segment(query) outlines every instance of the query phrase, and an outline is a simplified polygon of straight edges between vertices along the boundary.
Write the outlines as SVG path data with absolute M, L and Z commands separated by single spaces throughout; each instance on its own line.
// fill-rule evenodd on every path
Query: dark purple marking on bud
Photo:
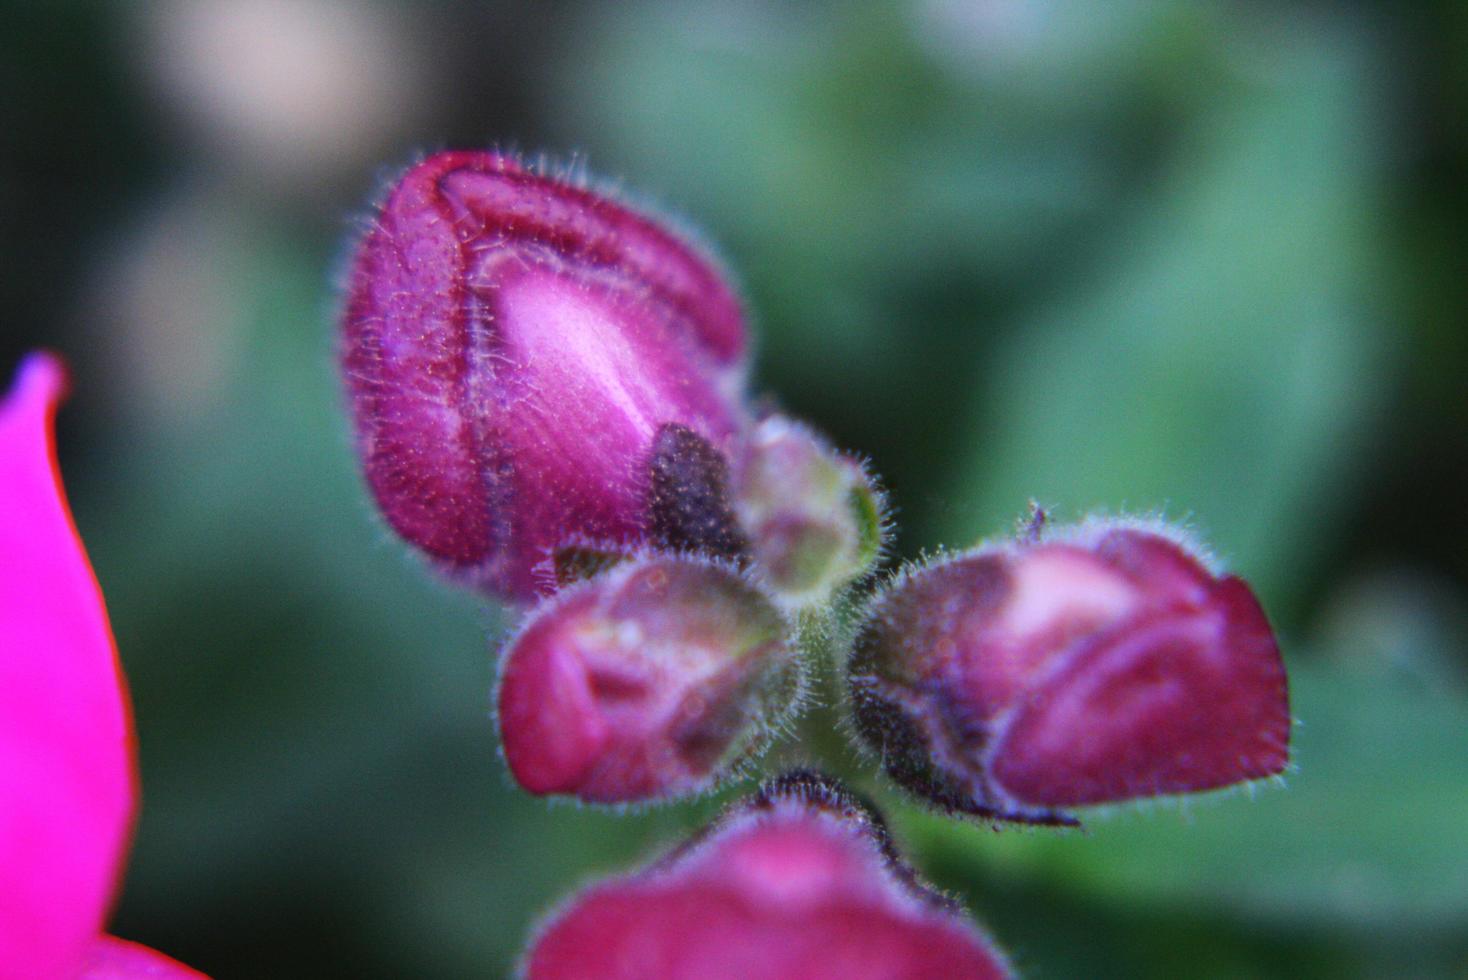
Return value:
M 1167 528 L 1124 521 L 1094 521 L 975 550 L 904 574 L 875 601 L 854 645 L 848 676 L 857 728 L 896 783 L 946 809 L 998 819 L 1051 824 L 1075 822 L 1062 808 L 1208 790 L 1279 774 L 1287 766 L 1290 719 L 1285 674 L 1273 633 L 1246 583 L 1215 573 Z
M 650 466 L 651 477 L 648 505 L 652 542 L 663 550 L 693 552 L 734 561 L 741 560 L 747 551 L 747 543 L 737 524 L 729 502 L 729 467 L 724 455 L 698 433 L 682 425 L 671 423 L 661 427 L 654 443 Z
M 557 589 L 590 579 L 632 557 L 613 548 L 600 548 L 588 545 L 569 545 L 556 549 L 552 559 Z
M 952 901 L 929 888 L 898 855 L 876 811 L 827 777 L 799 770 L 768 782 L 754 797 L 734 805 L 690 841 L 640 871 L 605 880 L 578 895 L 541 928 L 521 967 L 530 980 L 558 980 L 593 976 L 617 980 L 709 980 L 716 977 L 799 977 L 808 980 L 894 980 L 898 978 L 1001 978 L 1013 975 L 1003 957 Z
M 412 167 L 393 187 L 354 255 L 341 329 L 341 360 L 365 478 L 388 524 L 451 575 L 509 600 L 526 601 L 554 590 L 553 551 L 570 543 L 594 539 L 630 552 L 646 543 L 647 462 L 659 430 L 672 422 L 723 450 L 743 425 L 744 328 L 738 300 L 709 259 L 640 214 L 580 187 L 523 169 L 512 159 L 488 152 L 446 152 Z

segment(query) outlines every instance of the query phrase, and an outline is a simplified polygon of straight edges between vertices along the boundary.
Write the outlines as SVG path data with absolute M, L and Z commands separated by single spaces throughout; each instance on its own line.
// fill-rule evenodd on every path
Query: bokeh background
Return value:
M 531 800 L 509 787 L 489 715 L 498 612 L 428 579 L 371 515 L 349 452 L 332 363 L 333 284 L 357 220 L 385 180 L 425 149 L 492 144 L 579 162 L 704 228 L 740 274 L 762 335 L 756 384 L 875 461 L 899 507 L 901 556 L 1006 531 L 1034 496 L 1065 517 L 1126 507 L 1188 520 L 1255 584 L 1284 638 L 1299 726 L 1289 786 L 1100 814 L 1083 834 L 1000 832 L 931 819 L 893 794 L 829 737 L 778 749 L 768 766 L 817 761 L 877 796 L 923 870 L 960 895 L 1033 977 L 1468 976 L 1468 354 L 1464 160 L 1468 137 L 1468 7 L 1456 0 L 1369 3 L 955 0 L 892 2 L 349 2 L 345 0 L 161 0 L 145 3 L 2 0 L 0 26 L 0 374 L 38 343 L 64 351 L 78 382 L 61 424 L 63 467 L 114 618 L 139 724 L 146 806 L 114 928 L 221 977 L 500 977 L 538 914 L 581 881 L 631 863 L 703 820 L 713 802 L 619 817 Z

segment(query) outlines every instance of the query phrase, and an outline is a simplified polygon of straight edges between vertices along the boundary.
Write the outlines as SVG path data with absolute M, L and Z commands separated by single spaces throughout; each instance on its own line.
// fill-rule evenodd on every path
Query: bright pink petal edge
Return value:
M 204 975 L 150 948 L 111 936 L 101 936 L 93 942 L 83 970 L 77 980 L 208 980 Z
M 23 360 L 13 387 L 0 406 L 0 961 L 8 975 L 40 978 L 77 976 L 99 935 L 125 859 L 136 795 L 133 735 L 125 688 L 100 590 L 73 524 L 57 468 L 52 423 L 67 386 L 65 368 L 56 356 L 38 352 Z

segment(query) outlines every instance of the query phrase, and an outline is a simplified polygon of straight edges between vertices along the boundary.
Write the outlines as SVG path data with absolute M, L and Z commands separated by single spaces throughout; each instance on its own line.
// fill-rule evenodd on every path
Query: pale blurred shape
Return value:
M 1468 691 L 1468 675 L 1463 656 L 1468 650 L 1468 598 L 1449 579 L 1424 568 L 1389 566 L 1357 572 L 1327 598 L 1316 624 L 1315 645 L 1335 663 L 1360 670 L 1384 672 L 1430 690 L 1445 691 L 1459 697 Z
M 120 388 L 108 393 L 132 408 L 149 414 L 151 422 L 184 427 L 204 419 L 224 399 L 238 366 L 249 321 L 249 290 L 253 285 L 247 268 L 255 237 L 219 193 L 193 191 L 159 201 L 141 212 L 142 222 L 123 232 L 100 257 L 98 276 L 84 304 L 83 319 L 106 333 L 97 342 L 108 353 L 113 369 L 106 376 Z
M 981 72 L 991 61 L 1005 62 L 1023 57 L 1038 43 L 1054 10 L 1052 0 L 918 0 L 913 9 L 915 34 L 922 47 L 938 61 L 960 76 Z
M 265 177 L 288 182 L 306 181 L 367 158 L 419 111 L 425 92 L 425 65 L 413 35 L 399 19 L 373 4 L 328 0 L 172 0 L 142 8 L 143 55 L 161 93 L 201 135 L 229 157 Z

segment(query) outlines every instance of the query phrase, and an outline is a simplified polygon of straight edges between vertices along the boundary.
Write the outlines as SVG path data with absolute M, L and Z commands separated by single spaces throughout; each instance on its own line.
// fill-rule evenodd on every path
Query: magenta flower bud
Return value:
M 669 443 L 695 446 L 702 456 L 726 457 L 741 423 L 746 338 L 739 301 L 708 258 L 646 217 L 567 181 L 527 171 L 511 158 L 488 152 L 445 152 L 412 167 L 391 189 L 353 257 L 341 330 L 341 357 L 362 467 L 377 504 L 392 528 L 450 575 L 510 600 L 525 601 L 555 590 L 557 549 L 594 542 L 599 548 L 627 552 L 656 539 L 655 524 L 679 547 L 689 543 L 675 517 L 656 517 L 655 456 L 661 449 L 665 470 Z M 732 549 L 726 533 L 717 548 Z
M 827 601 L 837 589 L 870 570 L 880 554 L 884 533 L 885 504 L 860 462 L 840 454 L 809 428 L 780 415 L 763 419 L 751 432 L 741 453 L 732 495 L 734 511 L 765 581 L 787 605 L 798 607 Z
M 1285 671 L 1271 627 L 1249 587 L 1237 577 L 1217 574 L 1182 537 L 1161 525 L 1115 520 L 1096 520 L 1016 542 L 991 545 L 902 574 L 876 601 L 858 635 L 849 670 L 857 728 L 897 783 L 947 808 L 995 818 L 1045 823 L 1074 823 L 1061 808 L 1207 790 L 1279 774 L 1287 764 L 1291 725 Z
M 694 557 L 653 557 L 625 562 L 546 601 L 507 647 L 497 705 L 504 753 L 514 778 L 530 793 L 571 795 L 588 802 L 617 803 L 672 798 L 702 791 L 763 748 L 770 732 L 788 719 L 798 700 L 802 680 L 783 618 L 761 591 L 724 565 Z
M 716 978 L 801 978 L 807 980 L 914 980 L 921 978 L 1000 978 L 1012 975 L 1004 959 L 956 905 L 925 887 L 895 853 L 879 817 L 831 781 L 808 773 L 793 773 L 770 782 L 755 798 L 734 807 L 698 837 L 642 870 L 600 882 L 575 897 L 543 926 L 521 965 L 528 980 L 568 980 L 594 977 L 609 980 L 712 980 Z

